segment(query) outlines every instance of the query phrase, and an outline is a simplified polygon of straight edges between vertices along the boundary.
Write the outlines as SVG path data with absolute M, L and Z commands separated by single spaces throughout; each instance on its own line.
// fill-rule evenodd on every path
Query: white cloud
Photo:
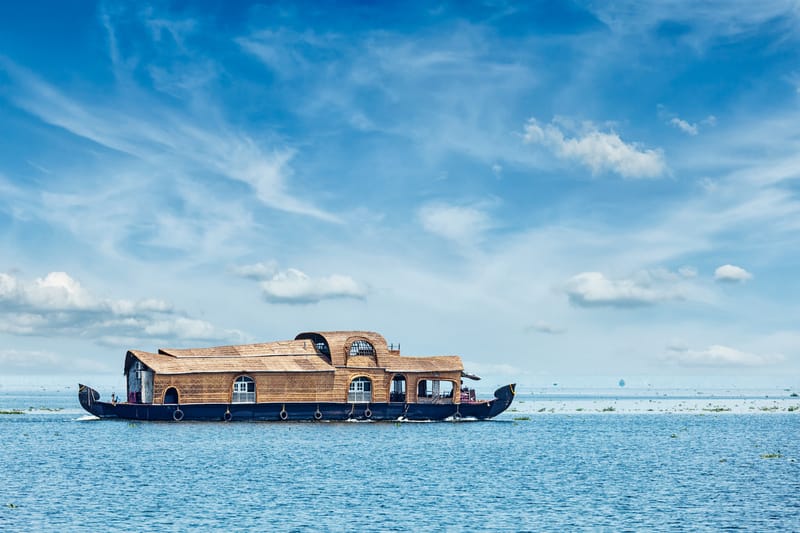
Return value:
M 108 365 L 95 361 L 72 356 L 68 357 L 47 351 L 35 350 L 0 350 L 0 367 L 4 368 L 4 373 L 12 374 L 18 372 L 38 371 L 39 373 L 56 372 L 107 372 L 112 370 Z
M 565 121 L 557 119 L 546 125 L 541 125 L 535 118 L 531 118 L 525 126 L 524 140 L 528 143 L 541 145 L 549 149 L 557 156 L 563 159 L 577 160 L 591 169 L 593 174 L 604 172 L 613 172 L 625 178 L 656 178 L 666 173 L 666 166 L 663 151 L 659 149 L 645 149 L 634 143 L 625 143 L 616 132 L 601 132 L 592 123 L 585 123 L 575 137 L 569 138 L 561 128 L 565 125 Z
M 529 331 L 534 331 L 547 334 L 551 334 L 555 335 L 564 333 L 566 330 L 563 328 L 557 327 L 547 322 L 539 320 L 535 322 L 526 329 Z
M 752 279 L 753 275 L 744 269 L 734 265 L 727 264 L 716 268 L 714 276 L 715 280 L 722 282 L 732 282 L 730 283 L 743 282 Z
M 703 350 L 694 350 L 680 346 L 669 347 L 664 357 L 668 361 L 687 366 L 758 366 L 777 363 L 785 358 L 781 355 L 762 355 L 740 351 L 732 348 L 720 345 L 713 345 Z
M 127 113 L 124 106 L 111 104 L 105 106 L 95 102 L 85 104 L 71 99 L 30 73 L 7 60 L 0 60 L 0 67 L 9 74 L 12 81 L 11 99 L 19 106 L 47 123 L 60 127 L 73 134 L 134 157 L 147 164 L 160 168 L 166 165 L 174 169 L 181 169 L 192 175 L 211 173 L 250 185 L 261 203 L 274 209 L 312 217 L 330 222 L 341 222 L 338 217 L 315 206 L 306 199 L 290 194 L 288 184 L 293 172 L 290 163 L 296 152 L 285 145 L 268 148 L 247 134 L 235 132 L 212 110 L 203 114 L 203 121 L 192 114 L 164 108 L 154 101 Z
M 277 273 L 270 279 L 261 283 L 264 298 L 268 301 L 274 303 L 303 304 L 317 303 L 323 300 L 345 298 L 364 299 L 367 291 L 349 276 L 335 274 L 330 276 L 313 279 L 301 271 L 293 268 L 288 269 Z
M 651 270 L 640 272 L 628 279 L 611 280 L 599 272 L 584 272 L 569 279 L 564 287 L 571 303 L 582 307 L 601 306 L 624 307 L 647 305 L 674 300 L 683 300 L 687 298 L 685 288 L 678 282 L 679 276 L 665 270 Z
M 170 303 L 157 299 L 146 299 L 137 301 L 98 298 L 65 272 L 52 272 L 43 278 L 26 281 L 6 273 L 0 273 L 0 332 L 16 335 L 49 337 L 58 336 L 78 336 L 103 342 L 103 339 L 124 336 L 129 338 L 148 339 L 162 341 L 207 340 L 227 340 L 243 338 L 243 333 L 233 330 L 222 330 L 205 321 L 189 318 L 175 311 Z
M 273 260 L 273 261 L 255 263 L 255 264 L 235 266 L 231 268 L 232 273 L 239 277 L 256 280 L 267 280 L 276 274 L 278 270 L 278 266 L 277 262 Z
M 439 203 L 427 205 L 418 210 L 418 218 L 424 229 L 433 234 L 461 244 L 469 244 L 479 241 L 485 231 L 491 227 L 489 216 L 482 210 L 475 207 L 459 206 Z
M 131 316 L 144 312 L 166 312 L 171 310 L 171 304 L 160 300 L 150 299 L 135 302 L 123 300 L 97 299 L 77 281 L 64 272 L 52 272 L 43 278 L 38 278 L 28 283 L 6 273 L 0 273 L 0 307 L 22 310 L 33 310 L 39 312 L 73 311 L 106 312 L 116 315 Z
M 498 163 L 493 163 L 491 166 L 492 171 L 496 178 L 498 178 L 498 179 L 502 177 L 503 169 L 502 165 Z
M 700 132 L 696 124 L 691 124 L 686 121 L 681 119 L 677 117 L 673 117 L 670 121 L 670 124 L 691 136 L 695 136 Z

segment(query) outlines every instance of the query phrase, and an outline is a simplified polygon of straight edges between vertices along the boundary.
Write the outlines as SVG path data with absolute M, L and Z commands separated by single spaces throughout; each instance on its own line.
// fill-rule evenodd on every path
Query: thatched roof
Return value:
M 383 368 L 388 372 L 446 372 L 464 370 L 459 356 L 401 357 L 397 351 L 390 351 L 384 337 L 377 333 L 365 331 L 335 331 L 331 332 L 308 332 L 299 334 L 295 340 L 204 348 L 182 349 L 165 348 L 153 353 L 131 349 L 127 354 L 125 365 L 126 373 L 135 358 L 159 374 L 179 374 L 233 372 L 245 373 L 252 372 L 332 372 L 337 367 L 362 367 Z M 366 340 L 375 348 L 375 357 L 360 355 L 349 356 L 350 345 L 357 340 Z M 322 340 L 328 345 L 329 353 L 320 352 L 315 343 Z
M 323 357 L 317 354 L 309 355 L 244 356 L 237 357 L 208 355 L 204 356 L 187 356 L 177 357 L 160 353 L 156 354 L 131 349 L 127 354 L 125 368 L 129 368 L 133 356 L 157 373 L 166 375 L 175 374 L 208 373 L 231 372 L 239 373 L 262 372 L 315 372 L 334 371 L 334 367 Z
M 463 371 L 463 365 L 460 357 L 456 356 L 409 357 L 403 357 L 397 356 L 390 361 L 386 368 L 386 372 L 434 372 L 457 371 Z
M 180 358 L 193 357 L 206 357 L 220 358 L 243 357 L 279 356 L 296 355 L 315 355 L 319 353 L 312 342 L 307 340 L 293 340 L 291 341 L 281 341 L 243 345 L 236 345 L 202 348 L 181 349 L 165 348 L 159 349 L 159 354 L 169 355 Z

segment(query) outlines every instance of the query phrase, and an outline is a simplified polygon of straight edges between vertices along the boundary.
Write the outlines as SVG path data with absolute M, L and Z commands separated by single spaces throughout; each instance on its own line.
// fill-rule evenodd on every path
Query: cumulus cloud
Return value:
M 785 358 L 781 355 L 763 355 L 745 352 L 721 345 L 712 345 L 705 349 L 695 350 L 680 346 L 672 346 L 668 348 L 664 358 L 673 363 L 690 366 L 758 366 L 777 363 Z
M 430 233 L 461 244 L 469 244 L 479 240 L 484 232 L 491 227 L 490 219 L 486 212 L 476 207 L 450 205 L 450 204 L 437 203 L 424 206 L 418 210 L 418 218 L 424 229 Z
M 171 304 L 160 300 L 150 299 L 136 302 L 125 300 L 98 299 L 65 272 L 51 272 L 44 277 L 27 282 L 5 273 L 0 273 L 0 308 L 39 312 L 44 311 L 50 312 L 63 311 L 107 312 L 117 315 L 133 315 L 144 312 L 166 312 L 171 310 Z
M 605 132 L 600 131 L 591 123 L 584 123 L 579 131 L 574 132 L 575 137 L 567 137 L 564 130 L 570 133 L 564 121 L 556 119 L 549 124 L 542 125 L 535 118 L 531 118 L 525 126 L 524 139 L 526 143 L 540 145 L 550 150 L 559 158 L 575 160 L 589 167 L 594 175 L 604 172 L 613 172 L 625 178 L 655 178 L 663 175 L 666 171 L 666 165 L 662 149 L 646 149 L 635 143 L 625 143 L 615 131 Z
M 269 261 L 267 262 L 260 262 L 253 264 L 235 266 L 231 268 L 232 273 L 239 277 L 261 281 L 269 279 L 276 274 L 278 270 L 278 266 L 276 261 Z
M 717 121 L 716 117 L 713 115 L 709 115 L 698 124 L 689 122 L 676 116 L 671 117 L 668 123 L 672 126 L 691 136 L 695 136 L 699 134 L 701 130 L 700 126 L 708 126 L 712 127 L 716 125 Z
M 610 279 L 600 272 L 584 272 L 570 278 L 566 283 L 564 289 L 572 304 L 584 307 L 606 306 L 617 307 L 631 307 L 649 305 L 661 302 L 686 299 L 686 288 L 679 282 L 686 276 L 661 269 L 642 271 L 627 279 Z
M 744 269 L 735 265 L 727 264 L 716 268 L 714 276 L 715 280 L 722 282 L 733 283 L 743 282 L 752 279 L 753 275 Z
M 670 124 L 679 129 L 685 133 L 692 136 L 696 136 L 699 132 L 698 128 L 696 124 L 691 124 L 684 120 L 676 117 L 674 117 L 670 120 Z
M 170 303 L 157 299 L 132 300 L 99 298 L 65 272 L 51 272 L 44 277 L 31 280 L 20 279 L 7 273 L 0 273 L 0 332 L 16 335 L 51 337 L 68 335 L 89 338 L 102 343 L 109 338 L 148 339 L 162 341 L 202 340 L 208 341 L 241 339 L 243 335 L 239 331 L 218 329 L 208 322 L 187 317 L 174 309 Z
M 312 278 L 301 271 L 293 268 L 278 272 L 269 279 L 260 284 L 265 299 L 273 303 L 306 304 L 315 303 L 329 299 L 349 298 L 362 299 L 366 296 L 367 290 L 349 276 L 334 274 L 326 277 Z
M 532 331 L 542 333 L 555 335 L 565 333 L 566 329 L 555 326 L 547 322 L 539 320 L 535 322 L 527 328 L 527 331 Z

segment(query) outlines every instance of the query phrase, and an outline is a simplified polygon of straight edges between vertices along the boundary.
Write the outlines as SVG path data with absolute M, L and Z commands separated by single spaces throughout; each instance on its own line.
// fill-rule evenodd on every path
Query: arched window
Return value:
M 233 388 L 232 403 L 255 403 L 255 384 L 253 379 L 247 376 L 240 376 L 234 381 Z
M 365 377 L 357 377 L 352 380 L 349 387 L 348 402 L 353 403 L 367 403 L 371 402 L 371 381 Z
M 163 403 L 166 404 L 179 404 L 179 395 L 177 389 L 173 387 L 170 387 L 165 391 Z
M 302 333 L 296 336 L 294 340 L 310 340 L 318 351 L 325 356 L 330 357 L 330 348 L 328 343 L 326 339 L 321 335 L 311 332 L 306 333 Z
M 352 342 L 350 347 L 349 356 L 375 356 L 375 350 L 372 344 L 365 340 L 356 340 Z
M 395 375 L 392 380 L 391 384 L 390 397 L 390 402 L 406 402 L 406 378 L 402 375 Z

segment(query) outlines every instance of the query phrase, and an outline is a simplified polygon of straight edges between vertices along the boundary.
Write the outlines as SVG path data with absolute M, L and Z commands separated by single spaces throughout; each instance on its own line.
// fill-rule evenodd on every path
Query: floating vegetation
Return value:
M 770 412 L 773 411 L 777 411 L 779 407 L 775 406 L 763 406 L 759 408 L 762 411 Z
M 575 410 L 579 412 L 584 411 L 584 408 L 580 407 L 575 409 Z
M 769 453 L 767 454 L 763 454 L 762 453 L 761 458 L 766 459 L 773 459 L 782 458 L 782 454 L 780 453 Z
M 724 459 L 720 459 L 719 462 L 722 463 L 726 463 L 727 461 L 727 459 L 723 458 Z
M 35 411 L 54 412 L 58 412 L 63 410 L 63 408 L 57 407 L 56 408 L 43 406 L 37 407 L 30 406 L 29 408 L 28 406 L 28 411 Z
M 788 412 L 793 412 L 799 410 L 800 410 L 800 406 L 789 406 L 787 409 Z
M 17 409 L 12 409 L 10 410 L 0 410 L 0 415 L 19 415 L 24 414 L 24 411 Z
M 672 439 L 678 438 L 678 435 L 674 433 L 670 435 L 670 438 L 674 438 Z
M 512 419 L 515 421 L 528 421 L 532 419 L 528 416 L 517 416 Z
M 541 413 L 546 411 L 546 408 L 542 407 L 544 408 L 539 409 L 538 412 Z
M 790 397 L 797 397 L 799 396 L 798 393 L 794 392 L 790 394 Z
M 609 406 L 602 409 L 602 412 L 612 412 L 616 411 L 615 407 L 611 406 Z
M 731 408 L 722 407 L 716 406 L 717 407 L 705 408 L 704 407 L 703 411 L 714 412 L 727 412 L 731 411 Z
M 5 505 L 5 507 L 13 509 L 19 507 L 15 504 L 13 503 L 9 503 Z

